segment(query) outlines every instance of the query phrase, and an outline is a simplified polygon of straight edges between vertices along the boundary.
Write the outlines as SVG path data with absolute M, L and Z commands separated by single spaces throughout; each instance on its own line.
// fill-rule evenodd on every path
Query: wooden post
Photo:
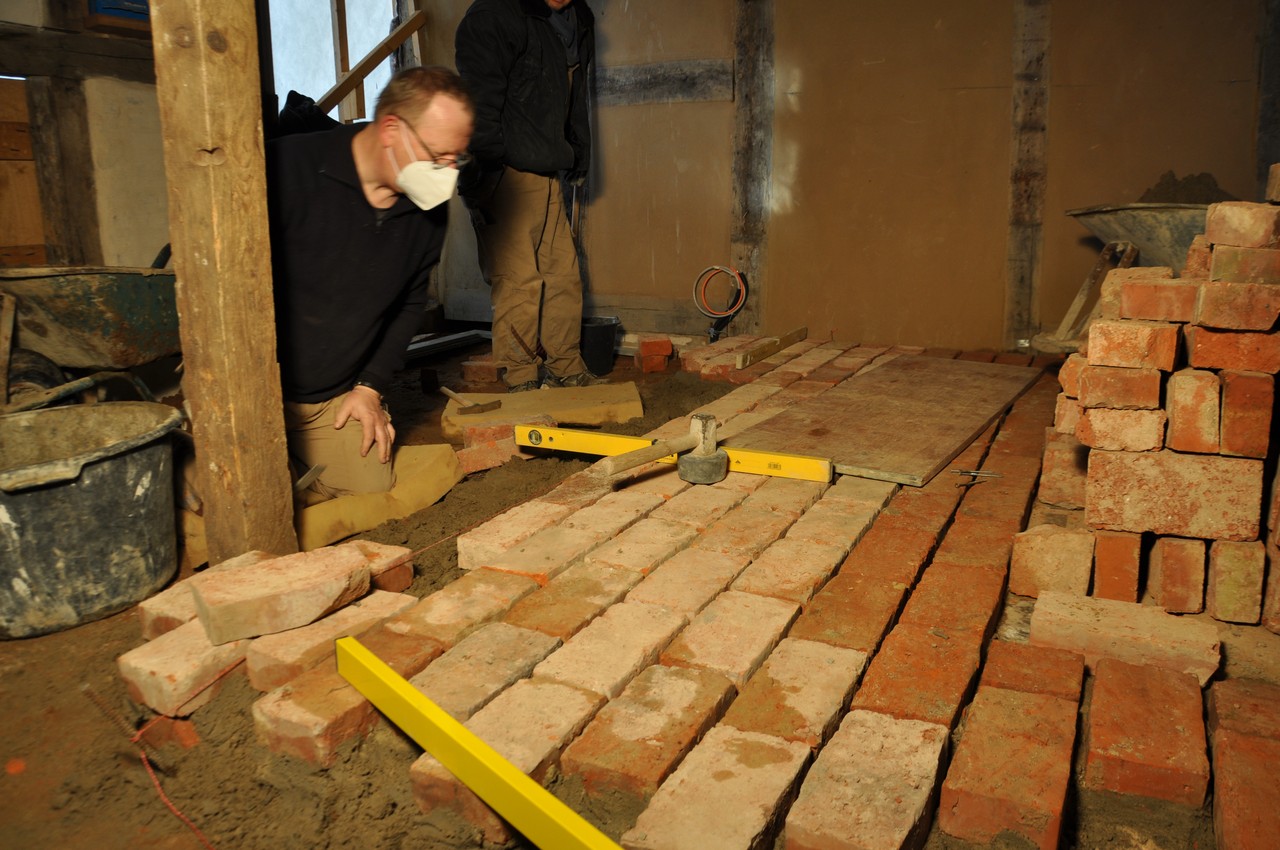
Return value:
M 1017 0 L 1014 5 L 1012 144 L 1013 156 L 1010 177 L 1009 234 L 1006 262 L 1006 292 L 1003 336 L 1006 349 L 1022 348 L 1021 341 L 1030 339 L 1039 328 L 1038 296 L 1043 238 L 1042 227 L 1046 187 L 1046 149 L 1049 85 L 1050 3 L 1045 0 Z
M 254 0 L 152 0 L 150 10 L 168 189 L 169 219 L 184 365 L 183 390 L 190 407 L 210 563 L 256 549 L 278 554 L 297 552 L 275 339 Z
M 752 333 L 761 326 L 766 271 L 765 254 L 769 220 L 768 194 L 772 152 L 774 8 L 773 0 L 738 0 L 734 36 L 735 94 L 732 221 L 730 235 L 731 265 L 745 276 L 750 294 L 747 302 L 734 320 L 734 333 Z

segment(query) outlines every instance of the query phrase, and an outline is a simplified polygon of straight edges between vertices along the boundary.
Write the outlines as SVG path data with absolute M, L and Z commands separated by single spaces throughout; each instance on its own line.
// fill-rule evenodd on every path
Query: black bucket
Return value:
M 580 350 L 584 361 L 589 371 L 598 376 L 604 376 L 613 370 L 617 336 L 621 321 L 615 316 L 596 316 L 585 318 L 582 325 Z
M 0 638 L 19 638 L 53 632 L 116 613 L 150 596 L 172 579 L 177 569 L 172 446 L 165 436 L 182 422 L 181 410 L 149 402 L 106 402 L 30 411 L 0 416 Z

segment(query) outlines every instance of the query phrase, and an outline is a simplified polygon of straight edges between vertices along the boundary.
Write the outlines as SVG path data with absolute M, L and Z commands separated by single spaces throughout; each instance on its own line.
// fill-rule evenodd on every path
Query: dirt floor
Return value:
M 481 846 L 466 827 L 423 815 L 411 799 L 407 770 L 421 749 L 386 723 L 358 748 L 349 748 L 330 771 L 314 770 L 297 760 L 274 756 L 255 742 L 250 707 L 259 696 L 241 672 L 227 677 L 213 702 L 190 718 L 200 742 L 189 749 L 176 742 L 148 748 L 154 779 L 129 736 L 153 717 L 128 699 L 115 667 L 115 658 L 141 643 L 137 615 L 131 610 L 69 630 L 34 638 L 0 642 L 0 757 L 6 765 L 0 784 L 0 848 L 236 848 L 468 848 Z M 586 458 L 518 460 L 462 480 L 439 503 L 407 519 L 388 523 L 361 537 L 419 551 L 411 593 L 422 597 L 459 576 L 454 537 L 514 505 L 532 499 L 589 463 Z M 499 391 L 498 385 L 463 383 L 460 362 L 487 349 L 482 345 L 428 359 L 401 373 L 388 397 L 403 444 L 440 442 L 439 415 L 446 400 L 433 389 L 440 383 L 461 391 Z M 639 435 L 731 390 L 730 384 L 702 382 L 685 373 L 639 374 L 621 357 L 608 380 L 636 382 L 646 416 L 607 430 Z M 204 834 L 207 845 L 166 806 L 166 800 Z

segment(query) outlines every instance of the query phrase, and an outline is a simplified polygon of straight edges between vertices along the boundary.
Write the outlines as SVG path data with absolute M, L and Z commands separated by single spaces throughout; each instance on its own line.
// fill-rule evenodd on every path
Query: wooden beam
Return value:
M 330 0 L 331 8 L 332 32 L 335 54 L 335 79 L 341 79 L 350 69 L 346 0 Z M 339 105 L 339 117 L 342 122 L 347 123 L 364 118 L 364 88 L 362 83 L 356 86 L 344 97 Z
M 774 0 L 738 0 L 734 39 L 735 96 L 736 102 L 734 136 L 732 220 L 730 238 L 731 265 L 746 278 L 750 294 L 746 304 L 734 319 L 734 327 L 740 332 L 753 332 L 759 327 L 765 269 L 765 247 L 769 216 L 768 197 L 771 165 L 773 116 L 773 84 Z
M 597 75 L 596 102 L 602 106 L 623 106 L 658 103 L 731 101 L 734 97 L 733 63 L 727 60 L 687 60 L 640 65 L 600 68 Z
M 254 549 L 283 554 L 297 551 L 275 340 L 254 0 L 153 0 L 150 5 L 168 192 L 170 228 L 184 366 L 183 391 L 190 405 L 210 562 L 215 563 Z
M 1046 138 L 1049 86 L 1050 4 L 1047 0 L 1017 0 L 1014 4 L 1012 159 L 1010 181 L 1009 236 L 1007 243 L 1004 341 L 1007 348 L 1019 347 L 1021 341 L 1030 340 L 1039 329 L 1038 300 L 1041 251 L 1043 243 L 1042 225 L 1046 186 Z
M 1263 29 L 1259 37 L 1260 51 L 1256 157 L 1257 198 L 1264 199 L 1271 165 L 1280 162 L 1280 119 L 1280 0 L 1266 0 L 1263 16 Z
M 365 77 L 389 55 L 426 23 L 426 13 L 418 10 L 381 42 L 349 72 L 338 80 L 337 84 L 320 98 L 317 103 L 322 112 L 328 113 L 350 92 L 362 83 Z
M 80 79 L 92 76 L 106 76 L 131 81 L 151 83 L 155 81 L 151 44 L 145 39 L 84 32 L 78 33 L 0 23 L 0 74 L 23 77 L 40 76 Z
M 30 124 L 29 128 L 43 219 L 46 262 L 60 266 L 103 265 L 94 173 L 83 80 L 33 75 L 26 80 L 26 94 Z

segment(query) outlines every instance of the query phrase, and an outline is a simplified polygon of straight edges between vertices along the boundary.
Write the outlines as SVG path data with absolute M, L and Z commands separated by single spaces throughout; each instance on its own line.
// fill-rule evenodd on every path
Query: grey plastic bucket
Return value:
M 177 568 L 172 446 L 166 437 L 182 420 L 181 410 L 166 405 L 147 402 L 106 402 L 29 411 L 0 416 L 0 638 L 17 638 L 50 633 L 118 612 L 150 596 L 173 578 Z
M 589 371 L 598 376 L 604 376 L 613 370 L 615 357 L 617 333 L 620 327 L 620 319 L 616 316 L 585 317 L 582 325 L 580 350 L 584 361 Z

